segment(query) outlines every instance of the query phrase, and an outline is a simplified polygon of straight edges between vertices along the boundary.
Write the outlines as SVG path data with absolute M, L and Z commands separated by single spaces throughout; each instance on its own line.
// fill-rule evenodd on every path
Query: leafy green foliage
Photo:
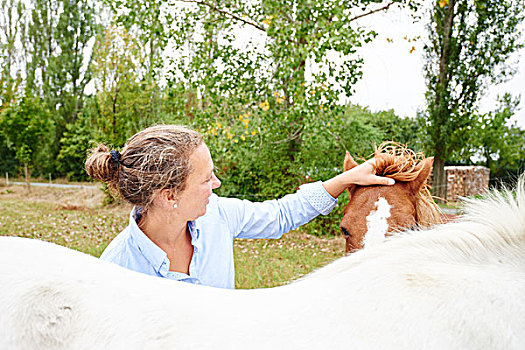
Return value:
M 525 170 L 525 131 L 516 126 L 509 123 L 510 118 L 513 116 L 519 104 L 519 99 L 511 96 L 507 93 L 499 99 L 499 105 L 496 110 L 490 112 L 482 115 L 477 115 L 471 130 L 473 130 L 468 140 L 468 147 L 463 148 L 461 152 L 455 153 L 452 159 L 462 163 L 472 163 L 478 158 L 483 159 L 483 165 L 490 169 L 492 179 L 499 179 L 494 181 L 494 185 L 499 185 L 498 181 L 510 184 Z
M 84 163 L 86 159 L 89 149 L 94 146 L 92 142 L 93 132 L 89 118 L 83 113 L 79 113 L 76 123 L 67 125 L 67 129 L 64 133 L 60 141 L 60 152 L 57 158 L 58 170 L 61 174 L 65 174 L 69 180 L 80 180 L 85 179 L 86 175 L 84 168 Z
M 495 111 L 479 116 L 477 120 L 477 124 L 473 128 L 478 131 L 472 135 L 474 147 L 476 146 L 485 159 L 485 165 L 490 169 L 493 160 L 502 157 L 500 153 L 505 153 L 505 141 L 507 132 L 509 132 L 507 125 L 509 118 L 513 116 L 515 110 L 519 104 L 519 100 L 511 98 L 510 94 L 505 94 L 500 100 L 500 107 Z M 520 148 L 519 143 L 514 146 Z M 525 141 L 525 139 L 521 143 L 522 147 Z
M 51 115 L 45 104 L 39 98 L 30 96 L 26 96 L 16 105 L 10 106 L 4 109 L 0 115 L 0 130 L 8 148 L 14 151 L 15 156 L 19 163 L 24 164 L 33 165 L 35 160 L 42 149 L 41 145 L 45 143 L 44 141 L 47 136 L 52 134 L 53 124 L 51 120 Z M 48 157 L 52 155 L 47 154 L 43 157 Z
M 4 176 L 4 173 L 15 174 L 18 172 L 19 164 L 16 158 L 16 152 L 12 149 L 7 146 L 7 141 L 3 135 L 3 133 L 0 133 L 0 167 L 1 171 L 0 175 Z
M 26 39 L 23 43 L 26 62 L 25 71 L 27 75 L 24 95 L 39 96 L 48 108 L 53 111 L 51 115 L 54 126 L 53 133 L 48 134 L 48 141 L 42 146 L 46 153 L 52 155 L 47 159 L 42 159 L 42 170 L 47 174 L 63 170 L 67 173 L 58 172 L 56 176 L 71 175 L 62 165 L 56 162 L 59 158 L 61 140 L 67 130 L 73 128 L 79 114 L 82 109 L 86 86 L 91 79 L 89 67 L 91 40 L 98 29 L 94 5 L 91 1 L 83 0 L 33 0 L 30 12 L 26 13 L 27 21 L 27 32 Z

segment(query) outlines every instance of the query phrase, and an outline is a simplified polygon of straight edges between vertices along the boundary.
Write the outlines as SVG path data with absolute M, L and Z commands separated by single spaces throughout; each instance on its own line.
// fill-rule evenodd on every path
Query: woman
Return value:
M 221 198 L 211 192 L 222 184 L 214 173 L 214 167 L 210 154 L 199 133 L 181 126 L 171 125 L 158 125 L 146 129 L 134 135 L 128 140 L 121 154 L 102 145 L 98 146 L 87 159 L 85 166 L 90 177 L 104 182 L 124 199 L 135 206 L 130 215 L 129 225 L 111 242 L 101 256 L 102 259 L 142 273 L 187 282 L 225 288 L 234 288 L 233 239 L 238 238 L 280 238 L 283 234 L 304 224 L 321 214 L 327 215 L 335 205 L 337 197 L 351 184 L 369 185 L 373 184 L 388 185 L 394 180 L 375 176 L 373 164 L 366 162 L 327 181 L 303 185 L 297 192 L 279 199 L 257 203 L 231 198 Z

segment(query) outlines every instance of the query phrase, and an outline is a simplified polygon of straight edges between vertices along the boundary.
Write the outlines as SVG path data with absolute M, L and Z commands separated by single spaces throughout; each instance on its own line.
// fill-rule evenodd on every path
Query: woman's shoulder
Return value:
M 210 202 L 208 206 L 207 215 L 208 213 L 208 209 L 210 214 L 219 215 L 223 216 L 232 211 L 236 211 L 242 208 L 251 203 L 250 201 L 238 199 L 239 198 L 223 197 L 217 196 L 216 194 L 212 194 L 210 198 Z
M 237 216 L 240 208 L 241 208 L 245 205 L 244 201 L 235 198 L 221 197 L 213 193 L 209 198 L 209 202 L 206 210 L 206 214 L 201 217 L 197 220 L 201 222 L 205 222 L 208 224 L 213 222 L 218 223 L 230 220 L 232 216 Z
M 124 256 L 126 256 L 129 248 L 131 236 L 130 235 L 129 225 L 121 232 L 110 242 L 101 255 L 100 259 L 107 261 L 115 262 L 119 260 Z

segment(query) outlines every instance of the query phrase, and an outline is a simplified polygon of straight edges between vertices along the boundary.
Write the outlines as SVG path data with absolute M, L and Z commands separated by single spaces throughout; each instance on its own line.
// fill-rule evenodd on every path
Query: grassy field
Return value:
M 128 224 L 130 207 L 126 205 L 110 206 L 102 206 L 104 196 L 102 191 L 89 189 L 70 189 L 38 187 L 32 187 L 30 193 L 22 186 L 0 187 L 0 235 L 19 236 L 39 239 L 52 242 L 93 255 L 98 257 L 112 239 Z M 260 288 L 277 286 L 298 278 L 344 255 L 344 241 L 343 237 L 321 238 L 305 234 L 298 230 L 285 235 L 281 240 L 236 240 L 234 248 L 236 267 L 236 288 Z

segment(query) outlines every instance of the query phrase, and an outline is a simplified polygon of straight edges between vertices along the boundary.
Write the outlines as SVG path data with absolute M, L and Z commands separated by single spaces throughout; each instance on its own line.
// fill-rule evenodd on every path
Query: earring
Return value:
M 175 210 L 178 206 L 178 204 L 176 203 L 175 204 L 174 202 L 173 207 Z

